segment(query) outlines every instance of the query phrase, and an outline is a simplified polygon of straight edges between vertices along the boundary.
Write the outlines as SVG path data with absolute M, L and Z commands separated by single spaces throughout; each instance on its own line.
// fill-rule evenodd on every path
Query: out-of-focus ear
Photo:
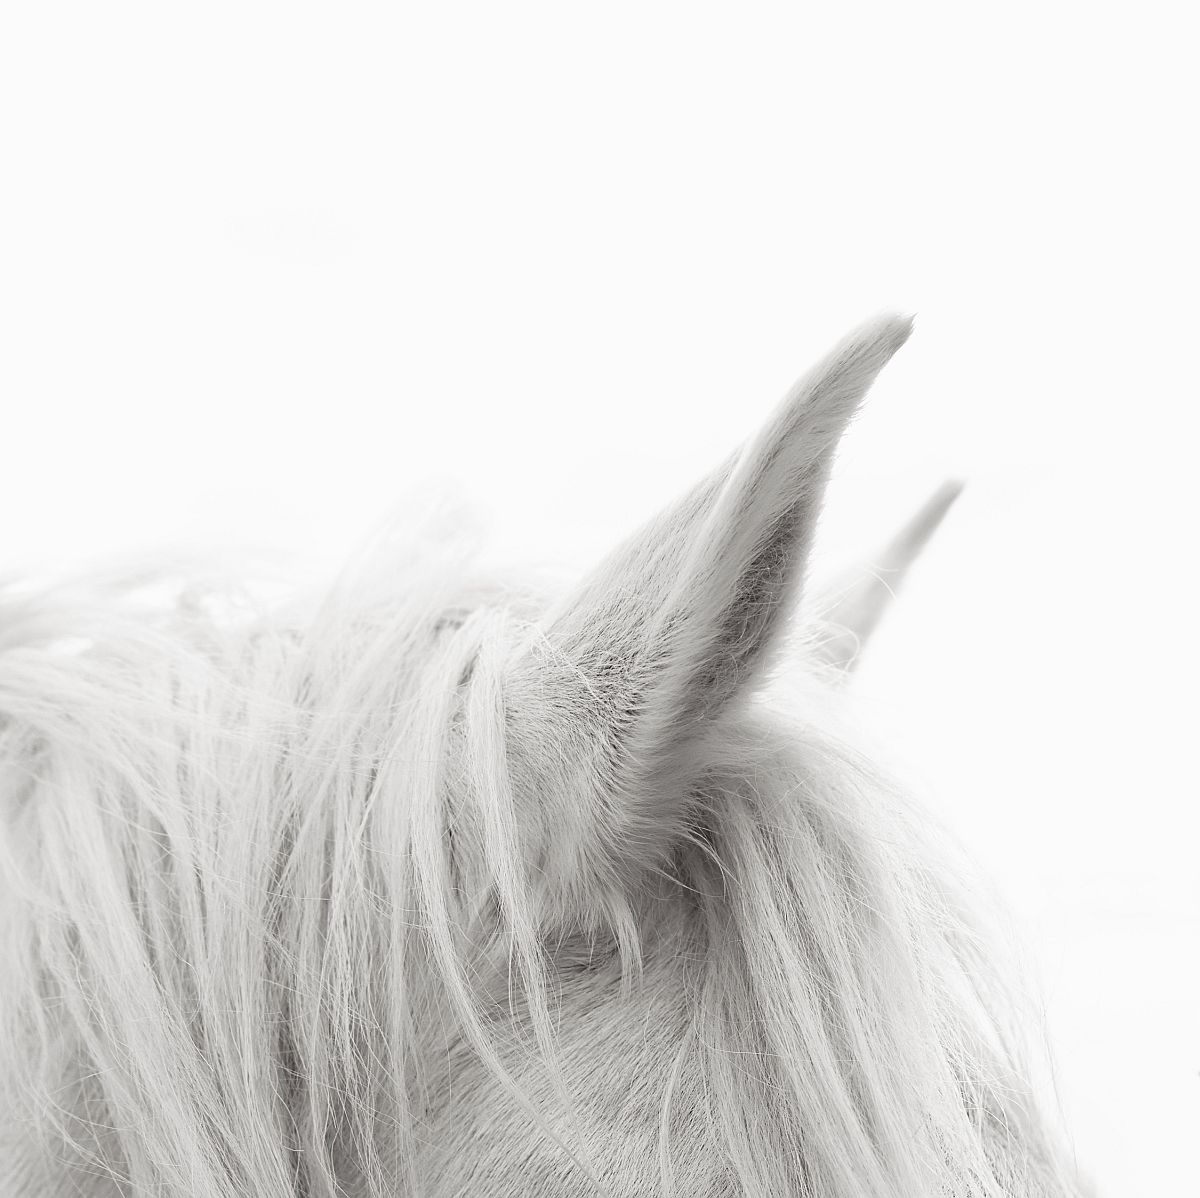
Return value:
M 962 482 L 951 480 L 942 485 L 879 553 L 868 564 L 848 574 L 826 591 L 827 597 L 815 604 L 822 626 L 813 650 L 820 660 L 849 672 L 855 668 L 869 639 L 890 603 L 896 596 L 909 570 L 943 520 L 962 490 Z
M 522 793 L 532 798 L 541 826 L 539 867 L 555 889 L 572 891 L 657 860 L 669 850 L 686 817 L 687 789 L 679 783 L 693 743 L 760 680 L 799 589 L 837 443 L 873 379 L 909 336 L 910 320 L 889 316 L 872 321 L 849 336 L 794 386 L 765 427 L 743 451 L 613 553 L 567 600 L 547 616 L 536 639 L 513 665 L 508 688 L 510 764 Z

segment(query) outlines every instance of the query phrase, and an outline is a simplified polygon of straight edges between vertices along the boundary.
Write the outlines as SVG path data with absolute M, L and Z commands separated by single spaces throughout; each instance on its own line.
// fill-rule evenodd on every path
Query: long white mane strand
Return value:
M 5 968 L 0 981 L 0 1194 L 201 1198 L 487 1194 L 930 1196 L 1071 1195 L 1080 1191 L 1027 1083 L 1025 1018 L 993 966 L 994 952 L 930 842 L 891 787 L 829 727 L 830 667 L 813 652 L 798 702 L 785 713 L 737 679 L 685 660 L 704 628 L 702 608 L 663 624 L 672 638 L 644 676 L 583 652 L 575 634 L 607 617 L 598 582 L 581 591 L 589 620 L 516 588 L 481 584 L 468 561 L 377 556 L 326 592 L 279 602 L 172 577 L 0 590 L 0 910 Z M 705 556 L 695 547 L 684 557 L 624 550 L 602 574 L 611 581 L 632 560 L 649 591 Z M 691 693 L 678 679 L 701 680 L 715 697 L 686 715 L 694 731 L 669 750 L 648 714 L 677 730 L 660 705 Z M 722 526 L 704 505 L 730 485 L 728 470 L 668 522 L 715 537 Z M 759 610 L 738 616 L 733 663 L 758 653 Z M 648 806 L 638 806 L 651 782 L 665 796 L 659 845 Z M 592 742 L 577 721 L 611 722 Z M 630 620 L 603 640 L 616 655 Z

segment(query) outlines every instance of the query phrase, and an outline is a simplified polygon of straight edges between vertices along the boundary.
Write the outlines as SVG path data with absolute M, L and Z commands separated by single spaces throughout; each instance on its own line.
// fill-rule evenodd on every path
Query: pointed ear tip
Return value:
M 935 493 L 935 499 L 947 507 L 956 501 L 966 487 L 966 479 L 958 477 L 949 477 L 942 482 Z
M 898 349 L 905 344 L 913 332 L 915 321 L 915 315 L 889 311 L 882 314 L 878 321 L 882 332 L 885 330 L 894 349 Z
M 865 354 L 868 361 L 873 361 L 875 370 L 880 369 L 907 341 L 912 333 L 914 317 L 897 312 L 887 311 L 863 323 L 849 335 L 847 341 L 854 354 Z
M 951 477 L 943 481 L 929 497 L 915 516 L 915 523 L 931 528 L 940 523 L 957 501 L 965 486 L 965 481 L 959 478 Z

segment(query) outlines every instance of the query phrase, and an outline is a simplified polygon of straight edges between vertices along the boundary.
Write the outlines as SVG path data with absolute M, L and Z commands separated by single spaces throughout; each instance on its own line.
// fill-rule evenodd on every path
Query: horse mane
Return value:
M 640 933 L 637 906 L 609 906 L 590 926 L 544 934 L 540 897 L 520 854 L 520 821 L 504 755 L 503 669 L 512 644 L 533 634 L 534 596 L 478 586 L 465 565 L 415 573 L 413 562 L 345 580 L 319 603 L 265 605 L 240 592 L 145 578 L 68 586 L 42 596 L 10 586 L 0 600 L 0 795 L 4 804 L 5 963 L 0 1071 L 6 1103 L 61 1158 L 68 1144 L 81 1172 L 111 1179 L 115 1193 L 221 1196 L 341 1193 L 349 1169 L 371 1196 L 392 1193 L 423 1136 L 423 1114 L 440 1080 L 428 1072 L 420 1046 L 448 1023 L 528 1110 L 530 1125 L 588 1168 L 598 1148 L 552 1127 L 547 1112 L 563 1084 L 556 1053 L 557 955 L 573 934 L 617 961 L 625 988 L 642 987 L 660 946 Z M 695 825 L 660 880 L 691 903 L 689 1024 L 660 1101 L 657 1186 L 664 1192 L 696 1133 L 673 1115 L 685 1057 L 704 1079 L 703 1124 L 720 1136 L 744 1193 L 962 1194 L 1065 1193 L 1023 1077 L 1015 1007 L 989 963 L 994 955 L 891 790 L 839 736 L 818 730 L 832 690 L 817 687 L 803 716 L 782 739 L 761 702 L 707 738 Z M 496 1008 L 523 1010 L 545 1078 L 525 1091 L 505 1063 L 517 1042 Z M 489 921 L 503 977 L 483 977 L 472 931 Z M 5 1193 L 36 1193 L 33 1151 L 14 1161 Z M 449 759 L 471 785 L 445 786 Z
M 1037 1110 L 1022 1046 L 1025 1018 L 968 903 L 917 819 L 832 723 L 841 677 L 880 610 L 873 587 L 840 633 L 812 629 L 791 710 L 775 710 L 766 683 L 782 653 L 837 442 L 873 379 L 908 336 L 909 321 L 885 316 L 852 334 L 800 381 L 748 446 L 630 539 L 565 596 L 484 579 L 466 552 L 450 546 L 378 549 L 328 589 L 303 587 L 271 600 L 187 570 L 97 575 L 43 590 L 0 589 L 0 914 L 7 971 L 0 985 L 0 1099 L 8 1116 L 0 1184 L 21 1198 L 91 1182 L 93 1198 L 373 1198 L 526 1193 L 532 1196 L 678 1194 L 868 1198 L 1074 1194 L 1074 1183 Z M 953 498 L 946 493 L 909 527 L 888 567 L 899 571 Z

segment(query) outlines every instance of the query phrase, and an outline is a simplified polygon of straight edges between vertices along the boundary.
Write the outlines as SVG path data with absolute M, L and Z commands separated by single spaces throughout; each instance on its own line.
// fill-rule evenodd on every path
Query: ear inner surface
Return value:
M 588 858 L 597 851 L 645 861 L 667 850 L 681 820 L 685 799 L 670 786 L 688 745 L 761 680 L 800 586 L 836 446 L 873 379 L 909 336 L 911 321 L 887 315 L 856 330 L 793 387 L 760 434 L 737 456 L 613 553 L 544 624 L 540 646 L 514 678 L 511 709 L 522 733 L 555 759 L 552 785 L 537 788 L 576 834 L 560 838 Z

